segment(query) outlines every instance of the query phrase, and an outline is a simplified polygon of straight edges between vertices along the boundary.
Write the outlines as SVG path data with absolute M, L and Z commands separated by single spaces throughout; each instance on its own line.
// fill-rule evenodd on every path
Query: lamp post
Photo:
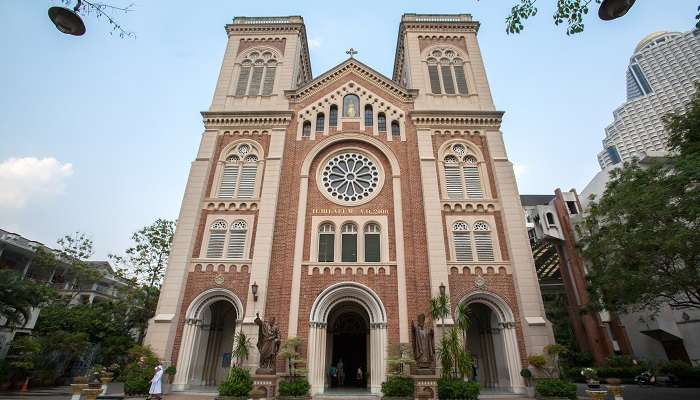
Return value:
M 48 15 L 51 20 L 59 31 L 63 33 L 78 36 L 83 35 L 86 31 L 85 25 L 79 15 L 77 14 L 81 6 L 81 0 L 78 0 L 76 5 L 73 10 L 63 7 L 51 7 L 48 11 Z
M 258 290 L 258 286 L 256 282 L 254 282 L 251 286 L 251 290 L 253 297 L 254 302 L 257 302 L 258 298 L 257 294 Z
M 442 281 L 439 287 L 439 291 L 441 296 L 445 296 L 446 294 L 446 287 Z

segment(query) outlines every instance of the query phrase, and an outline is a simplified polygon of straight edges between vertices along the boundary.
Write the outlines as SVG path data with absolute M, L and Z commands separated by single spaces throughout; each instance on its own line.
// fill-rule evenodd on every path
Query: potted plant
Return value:
M 306 370 L 300 367 L 306 362 L 299 354 L 298 349 L 301 344 L 301 339 L 297 337 L 291 337 L 287 339 L 280 352 L 280 357 L 286 361 L 288 372 L 288 378 L 279 383 L 279 398 L 288 400 L 297 399 L 309 399 L 309 394 L 310 385 L 305 376 Z
M 557 379 L 547 378 L 547 379 L 539 379 L 535 385 L 535 390 L 538 399 L 557 400 L 576 399 L 576 385 L 562 379 Z
M 534 398 L 535 392 L 535 388 L 531 385 L 532 381 L 532 372 L 527 368 L 523 368 L 520 372 L 521 377 L 523 377 L 525 382 L 527 395 L 530 398 Z
M 166 383 L 171 384 L 174 377 L 176 373 L 176 367 L 173 365 L 166 367 L 164 371 L 168 378 Z
M 246 400 L 253 387 L 253 381 L 248 371 L 237 366 L 232 366 L 231 370 L 226 380 L 218 388 L 219 395 L 216 400 Z

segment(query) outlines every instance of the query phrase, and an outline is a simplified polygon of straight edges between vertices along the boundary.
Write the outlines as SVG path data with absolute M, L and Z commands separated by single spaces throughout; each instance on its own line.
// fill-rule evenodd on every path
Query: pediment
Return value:
M 352 79 L 359 85 L 373 91 L 382 92 L 376 94 L 383 97 L 392 97 L 390 101 L 394 101 L 404 103 L 412 103 L 419 92 L 413 89 L 408 89 L 400 85 L 363 63 L 353 58 L 349 58 L 316 78 L 308 82 L 296 89 L 285 91 L 285 94 L 291 102 L 296 103 L 303 102 L 317 94 L 327 91 L 329 87 L 338 86 L 334 83 L 346 79 L 348 75 L 352 75 Z M 373 86 L 379 90 L 371 90 Z

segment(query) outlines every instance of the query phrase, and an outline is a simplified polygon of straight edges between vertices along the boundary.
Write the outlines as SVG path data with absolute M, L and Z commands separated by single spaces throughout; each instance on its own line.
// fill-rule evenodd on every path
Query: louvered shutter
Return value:
M 478 261 L 495 261 L 494 255 L 493 246 L 490 232 L 474 232 L 474 238 Z
M 446 190 L 449 198 L 454 199 L 463 198 L 464 196 L 463 187 L 460 174 L 459 167 L 458 165 L 453 165 L 445 164 L 444 168 L 445 176 L 445 180 Z
M 465 183 L 467 194 L 469 198 L 482 198 L 483 194 L 479 171 L 478 167 L 474 166 L 465 166 L 463 168 Z
M 238 176 L 239 165 L 226 165 L 223 170 L 220 186 L 219 193 L 219 197 L 226 198 L 230 198 L 234 197 L 236 183 Z
M 252 73 L 250 86 L 248 92 L 248 96 L 256 96 L 259 94 L 264 68 L 265 67 L 259 66 L 255 66 Z
M 444 84 L 445 93 L 450 94 L 454 94 L 455 92 L 454 81 L 453 83 L 451 68 L 449 65 L 442 65 L 441 67 L 443 86 Z
M 224 244 L 226 232 L 224 231 L 212 231 L 210 234 L 209 241 L 207 247 L 207 258 L 220 258 L 223 256 Z
M 262 95 L 271 95 L 273 91 L 275 77 L 276 67 L 268 66 L 265 72 L 265 76 L 263 84 L 263 90 Z
M 371 234 L 367 233 L 364 237 L 365 243 L 365 257 L 364 262 L 380 262 L 380 234 Z
M 229 237 L 229 241 L 227 249 L 228 258 L 236 259 L 240 259 L 244 258 L 245 243 L 246 237 L 246 230 L 231 230 Z
M 462 65 L 454 65 L 454 71 L 458 92 L 461 94 L 467 94 L 468 92 L 464 68 Z
M 248 84 L 250 73 L 250 67 L 242 67 L 240 71 L 239 79 L 238 80 L 235 95 L 238 96 L 245 96 Z
M 456 261 L 463 262 L 473 261 L 473 257 L 471 245 L 470 240 L 470 232 L 453 232 L 453 238 L 454 242 L 455 254 Z
M 256 182 L 257 164 L 245 164 L 242 168 L 241 173 L 240 180 L 238 188 L 238 198 L 249 198 L 253 196 Z
M 437 65 L 429 65 L 428 68 L 430 82 L 431 88 L 432 93 L 436 94 L 440 94 L 441 92 L 439 72 L 438 73 Z

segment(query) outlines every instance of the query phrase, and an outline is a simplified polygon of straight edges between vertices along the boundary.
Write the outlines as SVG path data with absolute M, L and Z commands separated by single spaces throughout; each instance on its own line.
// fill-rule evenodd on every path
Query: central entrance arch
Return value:
M 378 295 L 367 286 L 353 282 L 342 282 L 326 288 L 316 299 L 312 307 L 310 317 L 308 356 L 309 364 L 309 377 L 312 395 L 321 393 L 333 387 L 364 387 L 377 394 L 381 392 L 381 383 L 385 381 L 387 334 L 387 322 L 386 311 Z M 332 378 L 329 372 L 332 365 L 337 366 L 342 357 L 345 380 L 342 384 L 337 378 Z M 362 380 L 357 379 L 357 368 L 362 368 Z

